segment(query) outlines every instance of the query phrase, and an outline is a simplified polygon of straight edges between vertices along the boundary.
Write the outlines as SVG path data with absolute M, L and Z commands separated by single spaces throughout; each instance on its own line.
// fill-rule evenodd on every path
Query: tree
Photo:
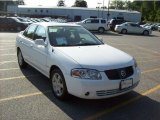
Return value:
M 73 6 L 71 7 L 87 7 L 87 2 L 84 0 L 75 0 L 75 2 Z
M 125 2 L 121 0 L 113 0 L 111 3 L 110 8 L 113 9 L 113 8 L 118 9 L 124 9 Z
M 124 8 L 130 10 L 132 9 L 132 2 L 130 1 L 125 1 Z
M 65 6 L 65 0 L 59 0 L 57 4 L 58 7 Z

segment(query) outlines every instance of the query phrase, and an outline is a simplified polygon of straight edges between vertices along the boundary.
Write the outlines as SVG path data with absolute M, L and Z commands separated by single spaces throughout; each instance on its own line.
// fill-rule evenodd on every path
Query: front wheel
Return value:
M 51 76 L 52 86 L 53 92 L 56 98 L 57 97 L 59 99 L 64 100 L 68 98 L 68 93 L 64 77 L 61 71 L 62 70 L 56 69 L 55 69 L 51 72 Z
M 127 32 L 127 30 L 126 29 L 122 29 L 121 32 L 122 34 L 126 34 Z
M 145 35 L 149 35 L 149 31 L 146 30 L 142 33 Z
M 17 55 L 19 67 L 23 69 L 24 68 L 26 68 L 27 64 L 24 60 L 21 50 L 18 50 L 17 53 Z

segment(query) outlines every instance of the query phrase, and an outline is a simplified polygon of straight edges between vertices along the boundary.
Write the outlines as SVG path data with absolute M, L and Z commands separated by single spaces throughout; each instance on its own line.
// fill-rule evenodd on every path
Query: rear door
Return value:
M 99 30 L 97 29 L 101 26 L 101 22 L 100 24 L 99 19 L 92 19 L 91 22 L 91 30 Z
M 34 35 L 34 31 L 36 30 L 37 26 L 38 25 L 33 24 L 35 25 L 30 25 L 24 32 L 21 38 L 20 43 L 20 48 L 22 52 L 23 56 L 25 60 L 32 64 L 33 63 L 32 60 L 31 55 L 32 57 L 31 53 L 32 55 L 32 50 L 34 43 L 33 39 Z
M 137 33 L 135 34 L 140 33 L 140 28 L 136 25 L 138 24 L 130 23 L 130 27 L 129 32 L 132 33 Z

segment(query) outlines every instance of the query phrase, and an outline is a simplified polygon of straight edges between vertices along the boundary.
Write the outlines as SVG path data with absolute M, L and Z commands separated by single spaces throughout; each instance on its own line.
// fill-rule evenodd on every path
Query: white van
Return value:
M 109 30 L 109 28 L 107 20 L 106 20 L 102 18 L 88 18 L 84 20 L 79 22 L 77 22 L 75 23 L 84 27 L 88 30 L 93 31 L 98 31 L 100 33 L 105 33 L 103 32 Z

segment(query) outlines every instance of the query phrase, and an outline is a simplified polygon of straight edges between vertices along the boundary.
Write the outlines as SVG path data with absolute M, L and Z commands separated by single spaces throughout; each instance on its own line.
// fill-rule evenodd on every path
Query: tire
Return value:
M 149 31 L 145 30 L 143 33 L 143 35 L 149 35 Z
M 24 60 L 21 50 L 20 49 L 17 51 L 17 55 L 18 63 L 20 68 L 23 69 L 27 67 L 27 64 Z
M 51 75 L 51 80 L 53 93 L 55 96 L 57 98 L 61 100 L 66 100 L 69 96 L 67 89 L 65 80 L 63 74 L 60 69 L 56 68 L 57 69 L 52 70 Z
M 127 30 L 126 29 L 122 29 L 121 32 L 122 34 L 126 34 L 127 32 Z
M 102 27 L 101 26 L 98 30 L 98 32 L 102 34 L 103 32 L 104 34 L 105 29 Z

